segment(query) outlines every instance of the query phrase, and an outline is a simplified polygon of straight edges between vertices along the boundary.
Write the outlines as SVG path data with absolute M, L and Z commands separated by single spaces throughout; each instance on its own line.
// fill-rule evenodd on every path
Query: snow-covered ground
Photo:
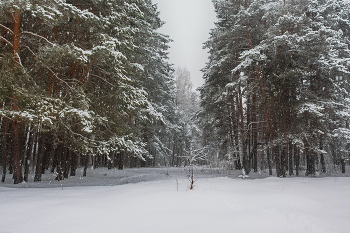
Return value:
M 277 232 L 290 233 L 350 233 L 350 177 L 312 178 L 297 178 L 233 179 L 232 176 L 211 178 L 217 175 L 212 173 L 198 175 L 194 190 L 188 190 L 189 184 L 184 170 L 178 169 L 174 171 L 163 169 L 153 170 L 153 174 L 146 174 L 144 169 L 128 169 L 123 171 L 113 171 L 100 170 L 105 180 L 105 185 L 112 184 L 111 180 L 116 180 L 125 185 L 99 186 L 88 186 L 88 182 L 95 183 L 93 177 L 81 178 L 83 186 L 74 186 L 74 181 L 70 178 L 62 183 L 62 188 L 56 180 L 56 187 L 50 186 L 51 181 L 44 180 L 41 187 L 37 182 L 37 188 L 26 188 L 32 183 L 22 184 L 17 189 L 8 184 L 1 184 L 0 189 L 0 233 L 81 233 L 111 232 L 132 233 L 153 233 L 157 232 L 172 233 L 214 233 L 236 232 L 243 233 L 273 233 Z M 143 179 L 148 182 L 135 183 Z M 121 178 L 123 172 L 125 177 Z

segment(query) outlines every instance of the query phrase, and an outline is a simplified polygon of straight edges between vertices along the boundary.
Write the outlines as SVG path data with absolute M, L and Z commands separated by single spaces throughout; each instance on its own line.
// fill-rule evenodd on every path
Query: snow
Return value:
M 42 182 L 48 186 L 44 188 L 17 188 L 0 186 L 0 207 L 0 233 L 25 233 L 30 232 L 43 233 L 80 232 L 89 233 L 100 232 L 147 233 L 151 232 L 182 233 L 192 232 L 210 233 L 214 232 L 271 233 L 277 232 L 292 233 L 302 232 L 307 233 L 315 232 L 322 233 L 342 233 L 349 232 L 350 226 L 349 216 L 350 202 L 350 177 L 314 178 L 296 178 L 234 179 L 230 177 L 208 178 L 214 174 L 207 174 L 207 178 L 201 178 L 196 181 L 194 190 L 189 190 L 189 182 L 185 177 L 185 170 L 179 168 L 172 177 L 173 170 L 159 169 L 154 169 L 152 174 L 145 173 L 146 169 L 128 169 L 124 171 L 114 171 L 115 174 L 139 177 L 151 175 L 144 180 L 155 179 L 155 181 L 109 186 L 81 186 L 49 188 L 47 181 Z M 113 171 L 105 175 L 112 176 Z M 160 174 L 165 178 L 159 180 Z M 20 187 L 26 187 L 23 183 Z

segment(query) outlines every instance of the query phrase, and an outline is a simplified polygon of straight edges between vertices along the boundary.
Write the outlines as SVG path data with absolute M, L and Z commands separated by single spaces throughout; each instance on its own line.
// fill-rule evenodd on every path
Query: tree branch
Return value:
M 0 24 L 0 27 L 4 29 L 8 32 L 12 34 L 13 36 L 13 31 L 7 27 L 2 24 Z
M 5 38 L 1 36 L 0 37 L 1 41 L 2 40 L 11 47 L 13 47 L 13 44 Z
M 51 42 L 46 38 L 37 34 L 31 32 L 25 31 L 24 31 L 20 34 L 28 34 L 39 38 L 45 41 L 51 45 L 51 46 L 55 46 L 55 44 Z
M 77 92 L 74 88 L 69 85 L 69 83 L 68 83 L 62 79 L 58 77 L 54 71 L 44 64 L 43 63 L 39 61 L 42 65 L 43 64 L 43 66 L 51 72 L 54 77 L 63 83 L 70 89 L 74 92 Z M 23 46 L 26 48 L 36 57 L 36 54 L 27 46 Z
M 21 60 L 21 59 L 18 53 L 15 53 L 14 56 L 16 59 L 15 58 L 15 63 L 16 63 L 22 67 L 23 67 Z
M 105 79 L 97 75 L 91 74 L 89 74 L 93 77 L 94 77 L 98 78 L 103 81 L 112 86 L 113 87 L 117 87 Z

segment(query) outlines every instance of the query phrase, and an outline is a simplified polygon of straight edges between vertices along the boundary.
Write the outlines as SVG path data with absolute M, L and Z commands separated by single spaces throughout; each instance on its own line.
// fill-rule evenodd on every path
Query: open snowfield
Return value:
M 38 188 L 24 188 L 26 184 L 21 184 L 18 189 L 6 184 L 0 187 L 0 233 L 86 233 L 109 232 L 132 233 L 153 233 L 157 232 L 168 233 L 223 233 L 228 232 L 251 233 L 275 233 L 279 232 L 288 233 L 350 233 L 350 177 L 326 178 L 297 178 L 235 179 L 231 177 L 201 178 L 196 181 L 195 190 L 189 190 L 189 181 L 185 178 L 180 178 L 180 173 L 175 176 L 152 181 L 109 186 L 79 186 L 50 188 L 47 182 L 43 182 L 48 187 Z M 105 177 L 111 176 L 107 173 Z

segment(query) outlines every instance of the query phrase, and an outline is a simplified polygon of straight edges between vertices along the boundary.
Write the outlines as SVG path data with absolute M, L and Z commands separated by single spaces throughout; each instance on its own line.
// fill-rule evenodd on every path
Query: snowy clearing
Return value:
M 188 190 L 189 183 L 187 179 L 170 179 L 113 186 L 96 186 L 45 188 L 18 188 L 0 187 L 0 215 L 0 233 L 26 233 L 30 232 L 43 233 L 82 232 L 86 233 L 105 232 L 142 233 L 160 232 L 173 233 L 213 232 L 268 233 L 280 232 L 289 233 L 310 232 L 327 233 L 345 233 L 350 231 L 350 178 L 346 177 L 316 178 L 284 178 L 248 179 L 244 180 L 221 177 L 217 178 L 204 178 L 198 179 L 194 190 Z

